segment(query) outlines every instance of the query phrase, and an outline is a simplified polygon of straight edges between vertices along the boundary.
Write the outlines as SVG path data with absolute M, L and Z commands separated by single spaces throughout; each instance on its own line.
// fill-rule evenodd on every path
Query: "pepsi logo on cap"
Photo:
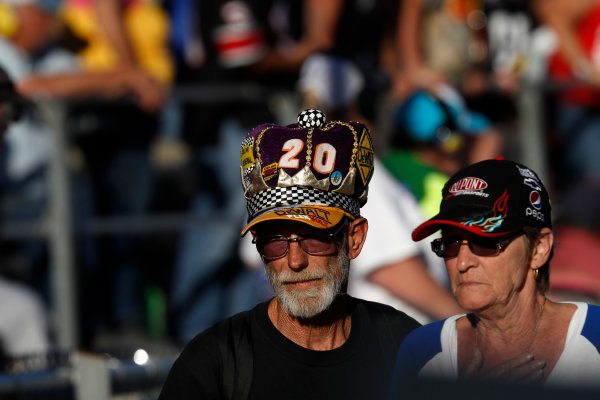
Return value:
M 542 202 L 540 193 L 536 191 L 532 191 L 530 194 L 530 202 L 535 209 L 540 210 L 541 208 L 541 204 Z

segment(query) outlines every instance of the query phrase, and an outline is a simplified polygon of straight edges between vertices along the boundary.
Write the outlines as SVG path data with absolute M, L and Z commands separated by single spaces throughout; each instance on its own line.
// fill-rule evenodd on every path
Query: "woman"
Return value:
M 444 258 L 454 294 L 460 306 L 470 313 L 452 317 L 417 329 L 406 338 L 399 350 L 392 387 L 392 396 L 397 398 L 414 378 L 487 379 L 505 382 L 558 384 L 582 387 L 600 385 L 600 308 L 583 303 L 556 303 L 544 297 L 549 285 L 549 263 L 552 256 L 553 242 L 550 204 L 548 194 L 537 174 L 524 166 L 507 160 L 498 159 L 479 162 L 459 171 L 444 185 L 439 214 L 415 228 L 412 239 L 418 241 L 441 229 L 441 238 L 432 241 L 432 251 Z

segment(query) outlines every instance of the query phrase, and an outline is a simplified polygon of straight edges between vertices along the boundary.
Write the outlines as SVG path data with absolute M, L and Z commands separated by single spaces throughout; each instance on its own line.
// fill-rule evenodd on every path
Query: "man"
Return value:
M 51 342 L 46 308 L 40 296 L 27 286 L 0 275 L 0 356 L 4 358 L 17 358 L 37 354 L 43 354 L 51 350 Z M 0 149 L 3 145 L 4 135 L 9 126 L 17 122 L 22 115 L 28 103 L 15 89 L 13 84 L 4 69 L 0 68 Z M 12 365 L 7 364 L 7 368 L 13 368 Z M 0 196 L 4 195 L 0 189 Z
M 304 399 L 308 398 L 346 399 L 385 398 L 394 356 L 400 343 L 407 333 L 419 325 L 416 321 L 388 306 L 352 298 L 346 294 L 350 261 L 359 255 L 367 235 L 368 223 L 360 214 L 360 207 L 366 203 L 368 183 L 372 175 L 374 154 L 370 134 L 364 125 L 354 122 L 325 122 L 324 114 L 316 110 L 307 110 L 300 113 L 298 125 L 263 124 L 253 129 L 243 141 L 241 172 L 249 219 L 242 235 L 250 231 L 265 265 L 265 269 L 276 296 L 203 332 L 190 342 L 176 361 L 163 388 L 160 399 L 217 398 L 269 398 Z

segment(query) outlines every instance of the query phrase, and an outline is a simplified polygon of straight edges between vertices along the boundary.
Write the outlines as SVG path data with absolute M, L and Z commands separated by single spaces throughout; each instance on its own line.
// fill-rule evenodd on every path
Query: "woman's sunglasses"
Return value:
M 462 245 L 467 245 L 471 252 L 477 256 L 486 257 L 495 256 L 499 254 L 515 239 L 524 233 L 519 233 L 506 238 L 499 238 L 473 237 L 468 239 L 460 238 L 446 237 L 433 240 L 431 244 L 432 251 L 441 258 L 452 258 L 458 256 L 458 254 Z

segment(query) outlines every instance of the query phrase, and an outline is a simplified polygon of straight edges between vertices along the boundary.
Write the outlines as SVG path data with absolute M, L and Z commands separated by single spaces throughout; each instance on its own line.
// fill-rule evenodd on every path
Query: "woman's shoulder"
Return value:
M 600 352 L 600 306 L 583 302 L 578 302 L 565 301 L 557 304 L 565 309 L 575 307 L 575 311 L 569 311 L 570 316 L 568 324 L 567 341 L 574 340 L 578 337 L 582 337 L 593 344 Z
M 465 315 L 456 315 L 449 318 L 428 324 L 418 328 L 411 332 L 402 343 L 397 356 L 397 361 L 395 373 L 397 377 L 416 377 L 423 368 L 432 363 L 436 364 L 434 369 L 447 369 L 449 354 L 452 350 L 448 348 L 447 342 L 452 341 L 449 336 L 455 337 L 456 321 Z
M 579 321 L 583 323 L 590 324 L 595 324 L 596 328 L 600 322 L 600 306 L 593 304 L 584 302 L 574 301 L 564 301 L 558 303 L 560 307 L 569 308 L 574 308 L 574 310 L 568 313 L 572 315 L 571 318 L 571 323 Z
M 464 314 L 459 314 L 434 322 L 421 326 L 410 333 L 402 344 L 403 347 L 407 347 L 420 352 L 431 353 L 441 352 L 443 336 L 444 336 L 451 332 L 455 332 L 457 320 L 464 316 Z
M 585 314 L 585 319 L 584 324 L 582 330 L 582 335 L 595 345 L 596 348 L 600 350 L 600 306 L 591 304 L 584 303 L 587 307 L 587 311 Z

